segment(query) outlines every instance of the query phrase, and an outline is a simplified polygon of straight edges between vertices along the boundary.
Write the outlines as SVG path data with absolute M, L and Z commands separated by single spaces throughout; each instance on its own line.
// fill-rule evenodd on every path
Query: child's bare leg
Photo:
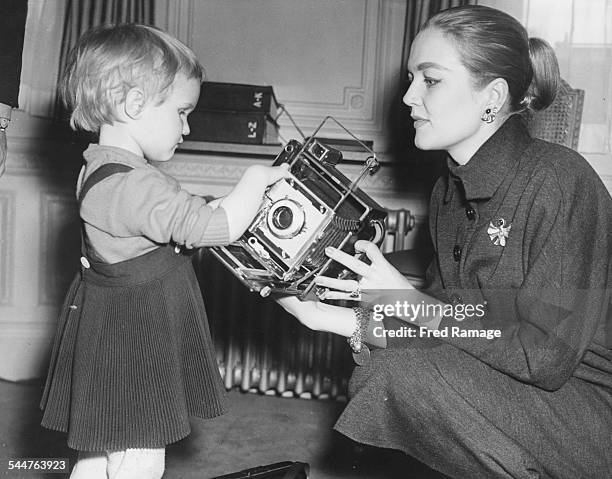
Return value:
M 70 479 L 107 479 L 107 455 L 103 452 L 86 452 L 83 451 L 79 452 L 77 462 L 71 472 Z
M 159 449 L 128 449 L 124 451 L 116 451 L 108 453 L 108 464 L 107 469 L 108 479 L 161 479 L 163 475 L 165 467 L 165 448 Z

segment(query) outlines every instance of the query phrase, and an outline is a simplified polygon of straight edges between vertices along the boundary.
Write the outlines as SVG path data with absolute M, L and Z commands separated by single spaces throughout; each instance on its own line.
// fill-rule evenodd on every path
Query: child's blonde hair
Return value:
M 203 68 L 192 51 L 182 43 L 170 35 L 154 27 L 134 24 L 97 27 L 85 33 L 70 54 L 60 86 L 60 95 L 66 106 L 71 112 L 70 124 L 73 129 L 81 129 L 96 133 L 103 124 L 111 124 L 117 120 L 115 109 L 124 101 L 127 93 L 131 88 L 138 87 L 144 91 L 146 101 L 154 100 L 163 101 L 177 74 L 181 73 L 189 79 L 195 78 L 201 81 L 204 76 Z

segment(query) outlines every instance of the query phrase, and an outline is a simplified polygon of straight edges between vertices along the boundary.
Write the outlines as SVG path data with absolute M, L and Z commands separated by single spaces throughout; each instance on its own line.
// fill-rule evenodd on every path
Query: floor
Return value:
M 371 448 L 363 448 L 333 431 L 332 427 L 343 406 L 341 402 L 274 397 L 230 391 L 230 413 L 210 421 L 193 420 L 193 431 L 189 437 L 169 447 L 167 451 L 165 478 L 206 479 L 260 465 L 289 460 L 308 462 L 311 468 L 310 479 L 442 479 L 446 477 L 398 452 Z M 19 458 L 69 458 L 71 465 L 74 461 L 74 453 L 66 447 L 64 435 L 45 430 L 39 426 L 41 416 L 38 406 L 41 389 L 41 383 L 12 383 L 0 381 L 0 477 L 46 477 L 58 479 L 65 476 L 60 474 L 12 473 L 7 472 L 8 460 Z

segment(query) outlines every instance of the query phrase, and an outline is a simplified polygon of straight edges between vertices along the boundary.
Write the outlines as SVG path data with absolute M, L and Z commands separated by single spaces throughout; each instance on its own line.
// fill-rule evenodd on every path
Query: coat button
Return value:
M 466 209 L 466 215 L 468 219 L 468 220 L 472 221 L 475 219 L 476 215 L 476 211 L 470 206 L 469 205 Z
M 456 262 L 460 261 L 461 257 L 462 250 L 461 246 L 457 245 L 455 245 L 453 249 L 453 258 Z
M 90 264 L 87 258 L 83 256 L 80 259 L 80 261 L 83 267 L 87 269 L 91 268 L 90 267 Z

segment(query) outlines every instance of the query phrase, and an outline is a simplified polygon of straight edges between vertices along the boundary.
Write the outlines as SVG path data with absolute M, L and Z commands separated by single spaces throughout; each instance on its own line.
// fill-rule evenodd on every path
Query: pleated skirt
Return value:
M 41 406 L 44 410 L 42 425 L 47 428 L 68 433 L 68 447 L 85 451 L 122 450 L 128 448 L 159 448 L 183 438 L 190 433 L 189 416 L 211 418 L 226 412 L 226 396 L 217 365 L 202 296 L 189 256 L 175 253 L 172 247 L 162 247 L 139 257 L 114 264 L 92 263 L 90 268 L 82 268 L 73 281 L 61 311 Z

